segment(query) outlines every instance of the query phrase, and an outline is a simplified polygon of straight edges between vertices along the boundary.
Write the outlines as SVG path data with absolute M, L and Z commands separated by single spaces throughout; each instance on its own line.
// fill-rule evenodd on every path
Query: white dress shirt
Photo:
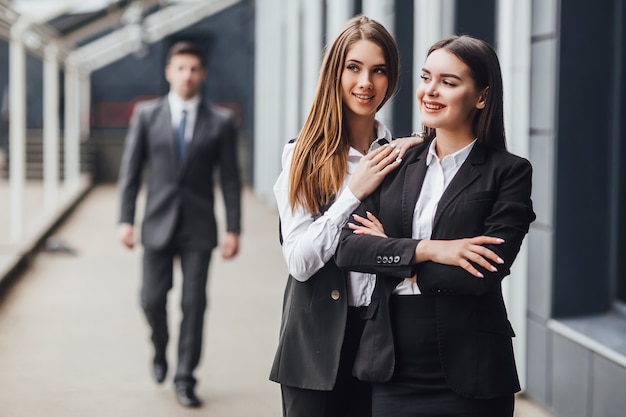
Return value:
M 199 95 L 185 101 L 176 94 L 172 92 L 170 92 L 167 97 L 170 108 L 172 128 L 176 130 L 181 122 L 183 109 L 187 111 L 187 116 L 185 130 L 185 141 L 189 142 L 192 140 L 195 123 L 197 117 L 198 109 L 201 99 Z
M 295 143 L 287 143 L 283 149 L 282 162 L 282 171 L 275 183 L 273 189 L 279 212 L 283 240 L 282 249 L 289 273 L 299 281 L 306 281 L 325 265 L 333 257 L 337 247 L 341 230 L 350 219 L 352 212 L 359 206 L 360 202 L 349 189 L 348 184 L 362 156 L 360 152 L 351 147 L 348 153 L 347 170 L 342 189 L 335 201 L 323 215 L 315 217 L 301 206 L 297 206 L 292 212 L 288 198 L 289 186 L 289 174 Z M 348 282 L 348 306 L 362 306 L 369 305 L 375 282 L 375 274 L 350 272 Z M 377 139 L 369 149 L 372 150 L 392 140 L 391 133 L 382 123 L 376 121 Z
M 469 155 L 476 141 L 475 140 L 455 153 L 446 155 L 441 161 L 435 151 L 436 139 L 434 139 L 429 148 L 426 160 L 427 169 L 421 191 L 414 209 L 412 229 L 412 239 L 431 239 L 433 222 L 439 201 L 445 190 Z M 405 295 L 413 295 L 422 294 L 416 282 L 407 278 L 399 284 L 393 292 L 394 294 Z

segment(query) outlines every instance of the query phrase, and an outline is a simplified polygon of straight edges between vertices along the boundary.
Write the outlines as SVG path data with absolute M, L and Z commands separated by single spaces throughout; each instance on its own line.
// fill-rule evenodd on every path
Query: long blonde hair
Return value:
M 341 189 L 347 170 L 347 157 L 349 146 L 348 138 L 343 125 L 343 100 L 341 90 L 341 77 L 348 51 L 353 44 L 360 40 L 368 40 L 378 45 L 383 51 L 387 67 L 388 87 L 384 98 L 377 110 L 381 108 L 395 92 L 398 83 L 399 65 L 399 55 L 396 42 L 386 29 L 379 23 L 362 15 L 357 15 L 350 20 L 328 48 L 324 57 L 313 103 L 303 127 L 296 140 L 289 177 L 289 199 L 292 210 L 299 204 L 313 214 L 319 213 L 321 208 L 329 204 Z

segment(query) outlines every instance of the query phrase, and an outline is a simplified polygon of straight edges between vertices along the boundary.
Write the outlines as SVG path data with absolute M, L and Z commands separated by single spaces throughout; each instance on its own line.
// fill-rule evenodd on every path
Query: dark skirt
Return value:
M 424 296 L 408 296 L 400 295 L 391 297 L 390 305 L 395 346 L 395 372 L 390 382 L 373 385 L 373 417 L 434 417 L 438 416 L 455 417 L 513 417 L 514 395 L 491 399 L 475 399 L 464 397 L 452 391 L 447 383 L 440 360 L 436 324 L 436 306 L 434 297 Z

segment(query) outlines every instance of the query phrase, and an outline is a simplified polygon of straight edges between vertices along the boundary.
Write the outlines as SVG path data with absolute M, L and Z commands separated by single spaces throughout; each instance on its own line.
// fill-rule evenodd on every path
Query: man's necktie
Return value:
M 185 154 L 186 143 L 185 136 L 186 125 L 187 119 L 187 111 L 183 109 L 181 119 L 175 134 L 178 154 L 178 159 L 180 164 L 182 164 L 184 160 Z

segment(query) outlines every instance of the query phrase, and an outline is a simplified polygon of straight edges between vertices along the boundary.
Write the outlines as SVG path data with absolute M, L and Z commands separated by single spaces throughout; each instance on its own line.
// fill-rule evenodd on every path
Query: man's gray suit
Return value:
M 145 174 L 147 185 L 146 205 L 141 230 L 141 241 L 144 248 L 142 297 L 142 306 L 151 327 L 156 356 L 165 357 L 165 349 L 168 339 L 166 308 L 167 291 L 172 287 L 173 259 L 179 255 L 183 274 L 183 317 L 180 333 L 176 379 L 189 379 L 200 358 L 204 312 L 206 307 L 206 287 L 211 251 L 217 244 L 217 227 L 214 211 L 214 172 L 219 166 L 219 178 L 226 208 L 226 231 L 236 233 L 240 232 L 241 188 L 237 155 L 237 132 L 230 112 L 200 102 L 191 141 L 187 144 L 184 161 L 179 164 L 167 97 L 139 104 L 133 114 L 127 135 L 118 184 L 121 194 L 120 223 L 134 224 L 137 196 Z

